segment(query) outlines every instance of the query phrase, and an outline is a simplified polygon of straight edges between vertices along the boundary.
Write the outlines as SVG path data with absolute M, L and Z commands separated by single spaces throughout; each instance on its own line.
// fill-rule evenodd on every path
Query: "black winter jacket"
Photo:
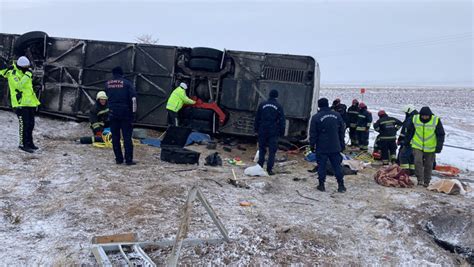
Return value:
M 344 138 L 345 129 L 345 125 L 342 118 L 340 114 L 334 111 L 331 111 L 330 108 L 321 108 L 320 111 L 311 118 L 310 131 L 310 145 L 312 148 L 316 147 L 316 153 L 335 153 L 340 152 L 344 149 L 345 145 Z
M 256 118 L 254 124 L 254 131 L 259 134 L 267 133 L 268 134 L 278 136 L 283 136 L 285 132 L 285 127 L 286 123 L 285 118 L 284 111 L 282 107 L 275 98 L 271 98 L 266 101 L 262 102 L 259 106 L 257 110 Z
M 356 131 L 368 131 L 372 122 L 372 114 L 365 108 L 359 111 L 357 125 Z
M 348 124 L 347 126 L 351 128 L 356 128 L 357 126 L 358 117 L 359 113 L 359 109 L 358 105 L 351 105 L 348 109 Z
M 409 125 L 412 120 L 414 115 L 418 114 L 419 113 L 415 110 L 414 109 L 411 113 L 407 114 L 406 115 L 405 119 L 402 126 L 398 140 L 399 144 L 401 145 L 405 145 L 405 138 L 407 131 Z
M 391 140 L 395 141 L 396 139 L 397 132 L 400 128 L 402 126 L 402 122 L 399 120 L 395 118 L 391 117 L 387 115 L 384 115 L 378 120 L 374 123 L 374 127 L 375 131 L 380 132 L 379 137 L 378 135 L 379 140 Z
M 98 100 L 95 105 L 92 108 L 89 116 L 90 126 L 94 133 L 95 134 L 100 131 L 100 132 L 104 130 L 104 128 L 110 127 L 109 126 L 109 110 L 107 106 L 108 105 L 101 105 Z
M 339 104 L 335 106 L 334 105 L 332 106 L 331 107 L 332 110 L 339 113 L 341 116 L 347 128 L 348 127 L 349 121 L 349 120 L 347 112 L 347 106 L 343 104 Z

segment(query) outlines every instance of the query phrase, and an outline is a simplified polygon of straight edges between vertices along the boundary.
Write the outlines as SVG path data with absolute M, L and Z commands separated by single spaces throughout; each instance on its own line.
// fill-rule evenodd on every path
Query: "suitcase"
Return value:
M 179 164 L 199 164 L 200 153 L 184 148 L 188 137 L 192 130 L 190 128 L 170 126 L 167 130 L 165 135 L 161 143 L 161 148 L 160 159 L 167 162 Z

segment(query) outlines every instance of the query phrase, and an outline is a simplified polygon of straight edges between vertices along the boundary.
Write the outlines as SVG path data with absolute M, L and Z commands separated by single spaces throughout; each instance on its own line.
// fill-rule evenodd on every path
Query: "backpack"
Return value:
M 205 160 L 206 161 L 205 165 L 212 166 L 222 166 L 222 161 L 221 157 L 220 157 L 218 152 L 214 152 L 206 157 Z

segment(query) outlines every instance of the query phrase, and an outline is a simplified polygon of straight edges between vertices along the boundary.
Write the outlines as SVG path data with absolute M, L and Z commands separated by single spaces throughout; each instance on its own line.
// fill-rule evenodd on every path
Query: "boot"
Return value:
M 36 150 L 40 148 L 34 145 L 35 144 L 30 144 L 29 147 L 30 148 L 34 150 Z
M 317 190 L 322 191 L 320 192 L 325 192 L 325 187 L 324 182 L 319 181 L 319 185 L 317 186 Z
M 24 146 L 19 146 L 19 150 L 20 149 L 28 153 L 34 153 L 34 150 L 28 147 Z
M 342 181 L 340 182 L 338 182 L 338 191 L 339 193 L 343 193 L 346 192 L 346 187 L 345 189 L 344 182 Z

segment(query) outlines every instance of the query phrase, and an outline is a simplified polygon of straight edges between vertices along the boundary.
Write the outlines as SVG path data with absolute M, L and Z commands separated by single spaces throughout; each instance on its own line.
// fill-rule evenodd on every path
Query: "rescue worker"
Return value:
M 353 99 L 352 104 L 348 109 L 348 117 L 349 135 L 351 143 L 350 147 L 357 147 L 358 143 L 356 128 L 357 126 L 359 111 L 359 103 L 357 99 Z
M 273 169 L 275 157 L 278 147 L 278 140 L 280 136 L 284 136 L 286 123 L 285 118 L 284 111 L 281 105 L 277 102 L 278 94 L 278 90 L 271 90 L 269 94 L 269 99 L 261 103 L 258 107 L 254 125 L 255 132 L 258 136 L 259 154 L 258 164 L 263 168 L 265 160 L 266 150 L 268 146 L 268 150 L 267 171 L 269 175 L 274 175 Z
M 348 124 L 347 107 L 345 104 L 342 104 L 340 99 L 338 98 L 336 98 L 333 102 L 331 108 L 331 110 L 338 112 L 341 116 L 346 126 L 348 126 Z
M 369 136 L 369 132 L 370 126 L 372 122 L 372 117 L 371 113 L 367 110 L 367 105 L 366 107 L 365 103 L 361 102 L 359 105 L 359 111 L 356 130 L 357 133 L 358 145 L 361 151 L 368 151 Z
M 436 153 L 440 153 L 443 147 L 445 136 L 445 132 L 439 117 L 435 116 L 430 109 L 431 108 L 425 106 L 421 108 L 420 113 L 413 116 L 411 123 L 410 122 L 406 133 L 405 144 L 411 144 L 415 160 L 415 171 L 418 182 L 418 185 L 428 187 L 431 180 L 431 176 Z
M 123 138 L 123 142 L 125 150 L 125 163 L 128 165 L 133 165 L 137 164 L 133 161 L 132 122 L 134 120 L 137 108 L 136 99 L 137 94 L 131 82 L 123 77 L 123 71 L 121 67 L 116 67 L 112 69 L 113 79 L 107 81 L 105 86 L 108 99 L 109 115 L 112 138 L 113 149 L 115 156 L 115 160 L 117 164 L 121 164 L 124 162 L 124 158 L 121 147 L 121 135 Z
M 318 166 L 318 177 L 319 183 L 317 187 L 318 190 L 324 192 L 325 188 L 326 169 L 327 161 L 329 160 L 333 168 L 338 185 L 338 192 L 342 193 L 346 191 L 343 178 L 344 178 L 341 165 L 342 161 L 341 153 L 345 147 L 344 137 L 345 129 L 345 125 L 341 116 L 338 112 L 332 111 L 329 107 L 329 101 L 325 98 L 320 98 L 318 102 L 319 111 L 311 118 L 310 129 L 310 147 L 312 151 L 316 153 L 316 159 Z
M 397 131 L 402 127 L 402 122 L 395 118 L 388 116 L 384 110 L 380 110 L 378 113 L 379 120 L 374 123 L 374 127 L 375 131 L 379 132 L 377 143 L 379 148 L 381 152 L 382 161 L 383 165 L 387 165 L 391 162 L 393 165 L 396 161 L 396 149 L 397 151 L 396 139 Z
M 33 89 L 32 80 L 32 72 L 29 70 L 30 64 L 29 58 L 22 56 L 8 68 L 0 70 L 0 75 L 8 80 L 11 104 L 18 117 L 19 123 L 19 148 L 25 152 L 32 153 L 39 148 L 33 143 L 33 131 L 35 124 L 35 115 L 36 109 L 40 104 L 40 103 Z
M 105 91 L 99 91 L 96 96 L 96 101 L 95 105 L 91 108 L 89 119 L 91 128 L 93 132 L 94 136 L 101 136 L 105 128 L 109 128 L 109 109 L 107 103 L 108 98 Z
M 178 126 L 179 124 L 178 117 L 178 113 L 185 104 L 190 105 L 196 104 L 195 103 L 195 101 L 191 99 L 186 95 L 186 91 L 184 91 L 188 89 L 187 83 L 181 82 L 179 86 L 174 89 L 169 98 L 167 102 L 166 108 L 168 112 L 167 121 L 168 121 L 168 125 Z
M 400 167 L 403 169 L 411 176 L 415 175 L 415 168 L 413 152 L 411 145 L 409 143 L 405 143 L 405 138 L 408 127 L 412 120 L 414 115 L 418 114 L 416 109 L 413 105 L 409 104 L 402 109 L 405 114 L 405 118 L 397 143 L 400 147 L 398 156 L 399 160 Z

